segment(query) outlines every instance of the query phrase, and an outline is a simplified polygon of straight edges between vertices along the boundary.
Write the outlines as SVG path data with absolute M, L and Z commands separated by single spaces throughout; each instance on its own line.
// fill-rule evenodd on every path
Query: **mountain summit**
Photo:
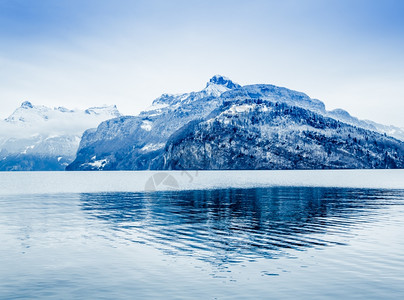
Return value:
M 233 89 L 242 87 L 238 84 L 233 82 L 233 81 L 226 77 L 221 75 L 214 75 L 209 81 L 206 85 L 206 87 L 207 87 L 213 84 L 218 85 L 220 85 L 225 87 L 228 89 Z
M 33 108 L 33 107 L 32 103 L 28 101 L 24 101 L 21 105 L 21 108 L 27 108 L 25 109 Z

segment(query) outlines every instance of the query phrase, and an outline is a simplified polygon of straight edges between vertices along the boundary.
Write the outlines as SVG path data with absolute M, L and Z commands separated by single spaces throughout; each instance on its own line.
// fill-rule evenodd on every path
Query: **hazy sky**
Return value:
M 304 92 L 325 102 L 327 109 L 344 108 L 357 117 L 404 127 L 404 1 L 361 1 L 357 0 L 279 1 L 207 1 L 165 1 L 37 0 L 0 0 L 0 117 L 5 118 L 25 99 L 37 104 L 83 108 L 103 104 L 116 104 L 123 114 L 135 114 L 150 105 L 153 99 L 164 93 L 179 93 L 203 89 L 211 75 L 221 74 L 229 77 L 240 84 L 269 83 Z

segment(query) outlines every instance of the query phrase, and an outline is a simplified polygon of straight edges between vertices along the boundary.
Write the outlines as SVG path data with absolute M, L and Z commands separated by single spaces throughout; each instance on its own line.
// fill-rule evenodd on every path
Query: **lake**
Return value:
M 253 171 L 101 172 L 0 172 L 0 299 L 252 299 L 401 299 L 404 294 L 404 170 L 346 170 L 342 171 Z

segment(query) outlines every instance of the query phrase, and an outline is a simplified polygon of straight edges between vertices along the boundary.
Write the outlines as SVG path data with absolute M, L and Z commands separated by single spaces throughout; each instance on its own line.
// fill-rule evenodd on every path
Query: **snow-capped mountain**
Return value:
M 241 86 L 222 76 L 216 74 L 201 91 L 175 95 L 164 94 L 155 100 L 150 108 L 137 116 L 129 117 L 120 117 L 103 122 L 95 129 L 88 130 L 84 133 L 74 162 L 68 166 L 66 170 L 112 170 L 121 169 L 132 170 L 155 169 L 292 169 L 329 168 L 404 168 L 404 142 L 400 138 L 400 131 L 396 130 L 394 135 L 397 139 L 387 135 L 390 127 L 367 121 L 358 120 L 342 110 L 327 111 L 323 102 L 311 98 L 303 93 L 267 84 Z
M 0 170 L 64 170 L 67 165 L 74 159 L 82 135 L 85 130 L 89 128 L 96 127 L 103 121 L 120 116 L 119 112 L 115 106 L 94 107 L 84 110 L 71 110 L 63 107 L 53 108 L 33 104 L 26 101 L 9 116 L 4 120 L 0 121 Z

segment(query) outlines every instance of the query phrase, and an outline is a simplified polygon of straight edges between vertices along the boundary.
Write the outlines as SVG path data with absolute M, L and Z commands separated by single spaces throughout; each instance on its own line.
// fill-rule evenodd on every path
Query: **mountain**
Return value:
M 157 169 L 292 169 L 377 168 L 404 168 L 404 140 L 401 129 L 397 129 L 368 121 L 359 120 L 343 110 L 327 111 L 323 102 L 311 98 L 305 94 L 285 88 L 267 84 L 240 86 L 224 76 L 214 75 L 201 91 L 175 95 L 165 94 L 155 100 L 150 108 L 137 116 L 115 118 L 101 123 L 97 129 L 88 130 L 84 133 L 75 160 L 65 169 L 70 170 L 134 170 Z M 386 134 L 394 134 L 395 138 Z
M 303 108 L 282 103 L 276 103 L 253 99 L 247 99 L 234 102 L 227 102 L 207 118 L 203 120 L 189 124 L 173 135 L 167 143 L 163 161 L 162 169 L 230 170 L 245 169 L 315 169 L 366 168 L 404 168 L 404 143 L 382 134 L 356 127 Z
M 67 165 L 73 161 L 80 142 L 81 136 L 86 129 L 98 126 L 102 121 L 120 116 L 119 112 L 115 106 L 94 107 L 84 110 L 71 110 L 63 107 L 51 108 L 44 106 L 37 106 L 25 100 L 9 117 L 4 120 L 0 121 L 0 171 L 7 171 L 56 170 L 64 170 Z

